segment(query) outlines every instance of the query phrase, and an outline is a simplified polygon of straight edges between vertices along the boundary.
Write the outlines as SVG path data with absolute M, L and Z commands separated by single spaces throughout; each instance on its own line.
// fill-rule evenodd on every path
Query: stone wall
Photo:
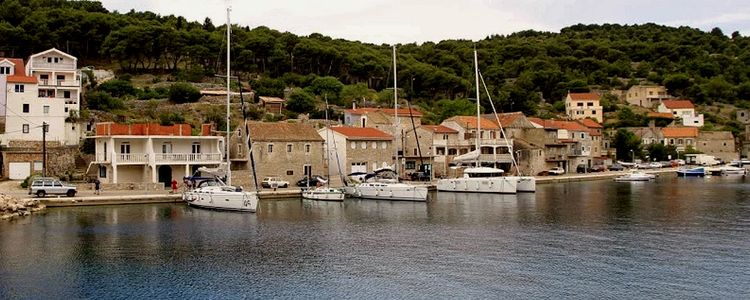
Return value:
M 48 143 L 47 152 L 47 175 L 58 177 L 69 177 L 73 175 L 75 171 L 75 160 L 78 156 L 80 152 L 77 146 L 59 146 L 59 143 L 53 143 Z M 42 148 L 40 142 L 11 141 L 11 145 L 15 145 L 17 147 L 9 147 L 2 150 L 3 173 L 2 178 L 8 178 L 9 163 L 14 162 L 27 162 L 31 163 L 32 173 L 42 174 L 42 170 L 33 170 L 33 166 L 34 162 L 42 162 Z M 54 144 L 54 146 L 49 145 Z
M 323 141 L 287 142 L 281 141 L 279 142 L 255 142 L 253 145 L 253 153 L 256 163 L 257 174 L 259 181 L 268 176 L 279 176 L 284 180 L 289 181 L 292 186 L 304 176 L 304 165 L 311 165 L 313 175 L 320 175 L 325 176 L 326 172 L 323 160 Z M 305 153 L 305 145 L 310 145 L 310 153 Z M 248 158 L 246 170 L 251 171 L 250 162 Z M 269 153 L 268 148 L 269 144 L 273 144 L 273 151 Z M 292 152 L 287 152 L 287 145 L 292 145 Z M 236 178 L 233 173 L 233 180 Z

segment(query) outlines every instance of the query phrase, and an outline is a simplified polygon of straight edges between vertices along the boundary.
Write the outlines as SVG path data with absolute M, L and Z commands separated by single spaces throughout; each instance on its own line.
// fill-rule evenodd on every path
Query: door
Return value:
M 158 168 L 158 180 L 163 183 L 165 187 L 169 187 L 171 183 L 172 179 L 172 170 L 171 166 L 163 165 Z
M 310 165 L 304 165 L 303 168 L 303 172 L 305 176 L 312 176 L 312 166 Z
M 191 151 L 191 160 L 193 161 L 200 160 L 201 146 L 201 144 L 196 142 L 192 144 Z
M 31 164 L 28 162 L 10 162 L 9 165 L 9 179 L 14 180 L 23 180 L 29 176 L 31 171 Z
M 366 173 L 367 171 L 367 167 L 366 163 L 352 163 L 351 166 L 351 173 L 362 172 L 362 173 Z

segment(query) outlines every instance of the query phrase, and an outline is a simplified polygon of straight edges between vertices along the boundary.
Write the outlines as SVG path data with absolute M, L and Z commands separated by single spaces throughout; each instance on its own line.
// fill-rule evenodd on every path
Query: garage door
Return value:
M 14 180 L 22 180 L 30 175 L 31 168 L 31 164 L 28 162 L 10 162 L 9 165 L 9 179 Z
M 367 171 L 367 167 L 366 163 L 362 162 L 358 163 L 351 163 L 351 173 L 361 172 L 366 173 Z

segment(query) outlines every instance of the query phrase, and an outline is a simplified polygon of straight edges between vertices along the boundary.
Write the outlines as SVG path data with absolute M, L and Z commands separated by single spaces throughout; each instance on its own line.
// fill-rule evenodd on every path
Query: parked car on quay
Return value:
M 576 168 L 576 172 L 579 173 L 588 173 L 592 172 L 591 169 L 591 168 L 584 164 L 579 164 Z
M 607 170 L 606 166 L 602 165 L 595 165 L 591 168 L 591 172 L 602 172 L 607 171 Z
M 29 186 L 29 195 L 35 195 L 38 197 L 44 197 L 47 195 L 65 195 L 69 197 L 74 197 L 77 192 L 77 187 L 61 181 L 59 179 L 48 177 L 37 177 L 39 178 L 34 178 Z
M 314 187 L 318 185 L 319 184 L 324 184 L 328 181 L 324 177 L 317 175 L 314 175 L 310 176 L 306 176 L 296 182 L 297 187 Z
M 565 174 L 565 170 L 561 167 L 555 167 L 551 169 L 546 172 L 550 175 L 561 175 Z
M 283 180 L 279 177 L 271 176 L 273 177 L 266 177 L 262 180 L 261 185 L 266 188 L 285 188 L 289 186 L 289 182 Z
M 607 168 L 611 171 L 620 171 L 624 170 L 624 166 L 618 163 L 616 163 L 611 165 Z

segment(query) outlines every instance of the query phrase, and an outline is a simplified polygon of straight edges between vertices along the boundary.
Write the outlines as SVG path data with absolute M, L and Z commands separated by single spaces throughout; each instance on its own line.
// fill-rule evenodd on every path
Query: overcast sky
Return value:
M 727 36 L 737 30 L 744 36 L 750 35 L 750 1 L 746 0 L 503 0 L 276 0 L 239 1 L 205 0 L 101 0 L 107 9 L 126 12 L 131 9 L 152 11 L 164 15 L 174 14 L 183 16 L 189 20 L 202 20 L 209 16 L 216 25 L 225 23 L 225 4 L 230 3 L 232 7 L 232 23 L 254 27 L 263 25 L 274 29 L 305 35 L 316 32 L 333 37 L 376 43 L 402 43 L 432 41 L 447 39 L 467 39 L 478 40 L 492 34 L 507 34 L 528 29 L 555 31 L 573 24 L 611 23 L 628 24 L 653 22 L 660 24 L 678 26 L 685 25 L 706 30 L 719 26 Z

